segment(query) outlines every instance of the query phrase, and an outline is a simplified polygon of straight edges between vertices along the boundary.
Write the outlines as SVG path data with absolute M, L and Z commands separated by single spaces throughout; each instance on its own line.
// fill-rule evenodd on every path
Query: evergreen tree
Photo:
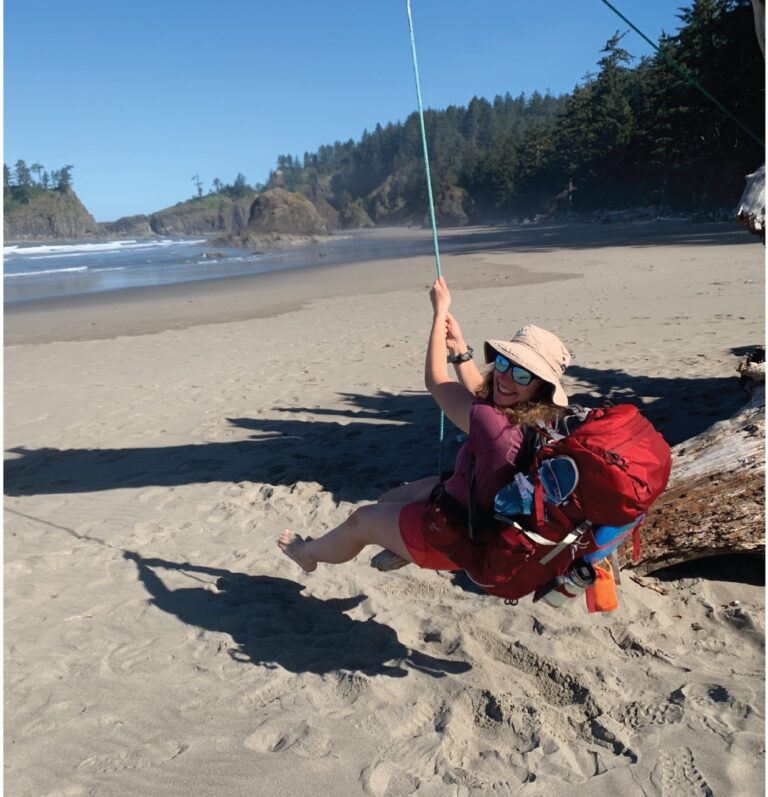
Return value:
M 246 178 L 242 173 L 238 173 L 228 193 L 235 198 L 243 197 L 253 190 L 251 188 L 247 183 Z
M 15 163 L 15 184 L 20 187 L 28 188 L 31 184 L 31 176 L 29 168 L 27 166 L 25 161 L 20 159 Z
M 60 192 L 65 192 L 71 189 L 72 185 L 72 181 L 71 172 L 74 167 L 71 165 L 64 165 L 57 174 L 56 190 Z
M 41 176 L 44 169 L 42 164 L 38 162 L 35 163 L 30 166 L 30 171 L 36 175 L 37 179 L 37 184 L 41 186 L 42 182 Z
M 480 214 L 514 211 L 529 214 L 565 206 L 580 210 L 616 208 L 642 203 L 681 208 L 728 206 L 737 200 L 745 175 L 763 159 L 762 149 L 659 54 L 634 62 L 619 31 L 604 46 L 596 74 L 587 74 L 568 96 L 556 97 L 535 92 L 528 96 L 498 95 L 491 101 L 474 96 L 467 105 L 424 112 L 434 196 L 456 196 L 455 188 L 467 190 Z M 326 199 L 341 212 L 353 204 L 376 220 L 423 219 L 427 205 L 420 123 L 415 112 L 402 122 L 364 131 L 359 141 L 336 141 L 299 157 L 281 154 L 266 186 L 281 185 L 315 200 Z M 763 62 L 755 37 L 750 0 L 696 0 L 680 12 L 680 31 L 660 39 L 659 46 L 760 136 L 763 132 L 764 85 Z

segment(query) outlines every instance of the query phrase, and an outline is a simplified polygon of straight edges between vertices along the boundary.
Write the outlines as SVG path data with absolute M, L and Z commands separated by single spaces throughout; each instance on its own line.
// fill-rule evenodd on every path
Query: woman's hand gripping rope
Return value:
M 438 277 L 434 282 L 430 291 L 430 298 L 435 316 L 444 316 L 447 314 L 451 304 L 451 295 L 444 277 Z

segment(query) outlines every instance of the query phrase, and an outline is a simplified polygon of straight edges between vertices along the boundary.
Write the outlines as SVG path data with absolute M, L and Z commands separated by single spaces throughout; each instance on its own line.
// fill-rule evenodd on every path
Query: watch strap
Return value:
M 458 364 L 469 361 L 473 358 L 473 354 L 474 350 L 471 346 L 468 346 L 466 351 L 462 353 L 454 355 L 449 353 L 447 357 L 447 362 L 451 364 Z

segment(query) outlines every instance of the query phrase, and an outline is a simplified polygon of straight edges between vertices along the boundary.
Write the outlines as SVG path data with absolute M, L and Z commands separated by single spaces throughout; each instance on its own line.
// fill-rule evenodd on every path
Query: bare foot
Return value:
M 285 529 L 278 538 L 277 544 L 281 551 L 295 562 L 306 572 L 313 572 L 317 567 L 317 561 L 305 550 L 307 543 L 311 538 L 304 540 L 301 536 L 294 533 L 288 529 Z

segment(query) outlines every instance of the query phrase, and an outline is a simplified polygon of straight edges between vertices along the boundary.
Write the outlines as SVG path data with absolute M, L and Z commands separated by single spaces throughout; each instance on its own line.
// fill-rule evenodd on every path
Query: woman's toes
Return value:
M 277 542 L 278 546 L 282 549 L 297 542 L 301 542 L 301 537 L 293 532 L 289 529 L 285 529 L 278 538 Z
M 307 553 L 305 549 L 306 543 L 300 536 L 287 529 L 280 534 L 277 542 L 278 546 L 282 552 L 296 563 L 306 572 L 311 572 L 315 570 L 317 566 L 317 561 Z

